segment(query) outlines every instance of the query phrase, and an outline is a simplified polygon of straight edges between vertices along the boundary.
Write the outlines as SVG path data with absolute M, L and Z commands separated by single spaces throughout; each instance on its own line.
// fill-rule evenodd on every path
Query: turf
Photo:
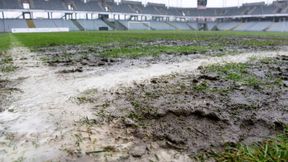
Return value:
M 101 32 L 97 32 L 80 32 L 58 33 L 45 33 L 23 34 L 15 34 L 16 38 L 23 44 L 28 47 L 33 48 L 52 46 L 67 45 L 90 44 L 105 44 L 109 43 L 132 44 L 132 45 L 136 42 L 142 41 L 163 40 L 177 40 L 198 41 L 203 40 L 214 41 L 214 44 L 221 44 L 219 45 L 227 44 L 236 43 L 227 39 L 234 37 L 243 37 L 256 38 L 252 40 L 244 40 L 238 43 L 245 45 L 254 46 L 261 46 L 277 44 L 288 44 L 288 33 L 261 32 L 216 32 L 208 31 L 210 32 L 180 31 L 115 31 Z M 256 40 L 260 38 L 271 38 L 271 40 Z
M 8 48 L 9 50 L 10 44 L 10 35 L 6 33 L 0 33 L 0 52 L 3 51 L 7 50 Z
M 191 52 L 204 53 L 208 51 L 208 50 L 214 48 L 212 47 L 206 46 L 208 47 L 202 46 L 147 46 L 136 46 L 135 44 L 135 47 L 131 48 L 120 47 L 112 49 L 108 51 L 106 51 L 101 54 L 103 57 L 114 58 L 122 57 L 137 58 L 141 56 L 157 56 L 162 53 L 193 53 Z
M 287 161 L 288 157 L 288 133 L 286 128 L 286 131 L 282 134 L 274 138 L 264 141 L 264 142 L 251 145 L 239 145 L 235 147 L 227 147 L 225 151 L 221 153 L 218 153 L 214 155 L 216 161 L 223 162 L 243 162 L 241 161 L 250 162 L 282 162 Z

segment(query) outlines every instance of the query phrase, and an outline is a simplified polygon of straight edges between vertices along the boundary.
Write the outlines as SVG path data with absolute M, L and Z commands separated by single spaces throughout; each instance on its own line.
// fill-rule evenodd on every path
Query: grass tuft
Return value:
M 283 134 L 278 136 L 275 138 L 270 139 L 263 142 L 254 144 L 249 146 L 247 145 L 242 144 L 238 145 L 235 147 L 227 147 L 225 151 L 221 153 L 215 154 L 214 154 L 216 161 L 220 162 L 274 162 L 286 162 L 288 158 L 288 131 L 286 128 L 286 130 Z
M 14 72 L 17 68 L 18 67 L 14 66 L 13 62 L 13 58 L 10 56 L 3 56 L 1 57 L 0 58 L 0 72 L 7 73 Z

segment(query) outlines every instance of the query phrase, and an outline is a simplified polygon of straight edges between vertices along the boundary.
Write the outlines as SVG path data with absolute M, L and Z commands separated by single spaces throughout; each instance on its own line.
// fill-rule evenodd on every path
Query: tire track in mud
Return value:
M 30 52 L 29 49 L 22 47 L 15 47 L 8 52 L 13 56 L 15 63 L 19 68 L 15 73 L 9 76 L 12 79 L 23 78 L 23 82 L 17 86 L 24 93 L 16 94 L 17 101 L 12 103 L 9 108 L 10 111 L 6 110 L 0 114 L 0 161 L 8 161 L 21 160 L 25 161 L 72 160 L 67 157 L 67 147 L 75 147 L 75 135 L 80 131 L 74 124 L 85 117 L 93 116 L 93 111 L 90 105 L 79 105 L 71 99 L 82 92 L 91 89 L 111 89 L 120 85 L 128 86 L 134 82 L 141 82 L 156 77 L 173 73 L 179 73 L 187 71 L 195 71 L 199 66 L 203 66 L 211 64 L 232 62 L 237 63 L 249 61 L 251 57 L 275 57 L 279 55 L 288 55 L 288 52 L 281 51 L 279 52 L 268 52 L 246 53 L 232 56 L 214 57 L 205 57 L 198 59 L 178 63 L 164 64 L 165 63 L 154 64 L 144 68 L 135 66 L 130 68 L 118 66 L 102 75 L 92 75 L 91 72 L 76 73 L 67 75 L 61 75 L 56 72 L 60 69 L 43 65 L 35 53 Z M 100 146 L 111 145 L 115 145 L 119 146 L 120 150 L 125 148 L 130 145 L 130 141 L 125 143 L 118 142 L 112 139 L 109 126 L 104 126 L 96 129 L 100 133 L 94 136 L 98 140 L 93 145 Z M 91 149 L 91 144 L 84 145 L 82 148 Z M 170 153 L 162 153 L 168 157 Z M 96 68 L 95 71 L 100 70 Z

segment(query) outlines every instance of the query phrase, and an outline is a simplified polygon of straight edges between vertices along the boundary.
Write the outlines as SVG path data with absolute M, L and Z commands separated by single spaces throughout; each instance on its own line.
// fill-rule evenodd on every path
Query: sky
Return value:
M 271 3 L 275 0 L 208 0 L 208 4 L 207 7 L 222 7 L 235 6 L 239 6 L 244 3 L 261 2 Z M 150 2 L 161 3 L 165 3 L 169 6 L 180 7 L 196 7 L 197 5 L 197 0 L 132 0 L 133 1 L 142 1 L 143 3 Z

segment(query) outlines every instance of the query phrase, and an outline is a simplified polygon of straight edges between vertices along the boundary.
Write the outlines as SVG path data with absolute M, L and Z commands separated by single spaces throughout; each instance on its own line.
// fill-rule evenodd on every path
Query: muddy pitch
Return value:
M 220 65 L 214 65 L 203 68 L 199 68 L 199 75 L 188 73 L 170 75 L 152 79 L 149 84 L 141 83 L 142 84 L 135 83 L 133 87 L 127 88 L 120 88 L 115 91 L 106 91 L 102 94 L 99 92 L 96 93 L 88 92 L 80 98 L 82 102 L 102 103 L 95 108 L 96 112 L 103 120 L 96 121 L 95 123 L 118 121 L 118 129 L 129 129 L 127 136 L 134 136 L 137 140 L 146 145 L 153 142 L 157 142 L 161 148 L 172 149 L 187 153 L 192 157 L 203 151 L 216 150 L 222 150 L 226 144 L 233 144 L 242 143 L 249 144 L 266 139 L 273 136 L 282 131 L 288 123 L 288 58 L 287 56 L 281 56 L 274 59 L 266 59 L 259 61 L 254 61 L 247 63 Z M 144 157 L 147 152 L 145 151 L 139 155 L 133 155 L 134 148 L 131 151 L 133 156 Z
M 113 49 L 114 45 L 102 47 L 73 46 L 43 48 L 34 53 L 25 48 L 11 50 L 15 63 L 19 68 L 15 73 L 0 75 L 0 103 L 2 110 L 8 110 L 1 113 L 1 123 L 0 137 L 2 149 L 3 161 L 12 161 L 25 158 L 25 161 L 47 161 L 51 160 L 68 161 L 130 161 L 146 161 L 150 159 L 154 161 L 189 161 L 200 152 L 212 150 L 221 150 L 225 144 L 235 144 L 239 142 L 248 144 L 274 136 L 283 129 L 288 122 L 287 109 L 287 56 L 282 56 L 275 51 L 270 53 L 263 51 L 283 49 L 272 45 L 266 47 L 252 46 L 236 46 L 232 44 L 226 48 L 207 51 L 203 53 L 162 53 L 156 57 L 149 56 L 138 58 L 106 58 L 100 55 L 101 52 Z M 172 41 L 153 41 L 140 44 L 144 46 L 148 45 L 184 46 L 199 45 L 198 42 Z M 251 62 L 245 64 L 250 56 L 278 57 L 276 59 L 257 61 L 258 58 L 251 58 Z M 225 61 L 232 62 L 222 66 L 218 65 L 200 68 L 195 72 L 197 66 L 218 63 L 225 64 Z M 17 100 L 10 100 L 17 88 L 20 89 Z M 236 54 L 246 51 L 250 52 L 231 56 L 222 56 L 230 52 Z M 10 105 L 11 109 L 2 108 L 6 104 Z M 203 46 L 208 42 L 202 41 L 200 45 Z M 252 51 L 261 51 L 253 55 Z M 283 55 L 288 54 L 282 50 Z M 12 148 L 9 143 L 13 144 Z
M 146 64 L 150 63 L 169 62 L 169 63 L 179 61 L 179 57 L 183 60 L 199 55 L 212 56 L 221 56 L 226 54 L 230 54 L 245 53 L 255 51 L 263 51 L 280 50 L 285 46 L 280 44 L 278 45 L 274 43 L 269 44 L 269 39 L 242 38 L 228 38 L 216 40 L 212 37 L 211 39 L 195 41 L 173 40 L 166 40 L 144 41 L 135 42 L 135 44 L 128 44 L 114 43 L 102 45 L 69 45 L 63 46 L 47 47 L 36 49 L 43 61 L 50 66 L 66 67 L 77 66 L 77 68 L 67 70 L 62 73 L 81 72 L 82 68 L 89 67 L 105 67 L 117 64 L 127 64 L 131 65 L 144 63 Z M 163 51 L 156 55 L 151 56 L 131 58 L 132 57 L 123 56 L 111 57 L 103 55 L 103 53 L 111 51 L 114 49 L 124 48 L 127 49 L 142 48 L 161 47 L 161 46 L 168 47 L 196 47 L 194 51 L 171 52 Z M 266 45 L 257 45 L 257 42 L 253 43 L 253 41 L 263 41 Z M 196 48 L 199 47 L 207 47 L 207 50 L 201 50 Z M 244 41 L 248 41 L 244 43 Z

